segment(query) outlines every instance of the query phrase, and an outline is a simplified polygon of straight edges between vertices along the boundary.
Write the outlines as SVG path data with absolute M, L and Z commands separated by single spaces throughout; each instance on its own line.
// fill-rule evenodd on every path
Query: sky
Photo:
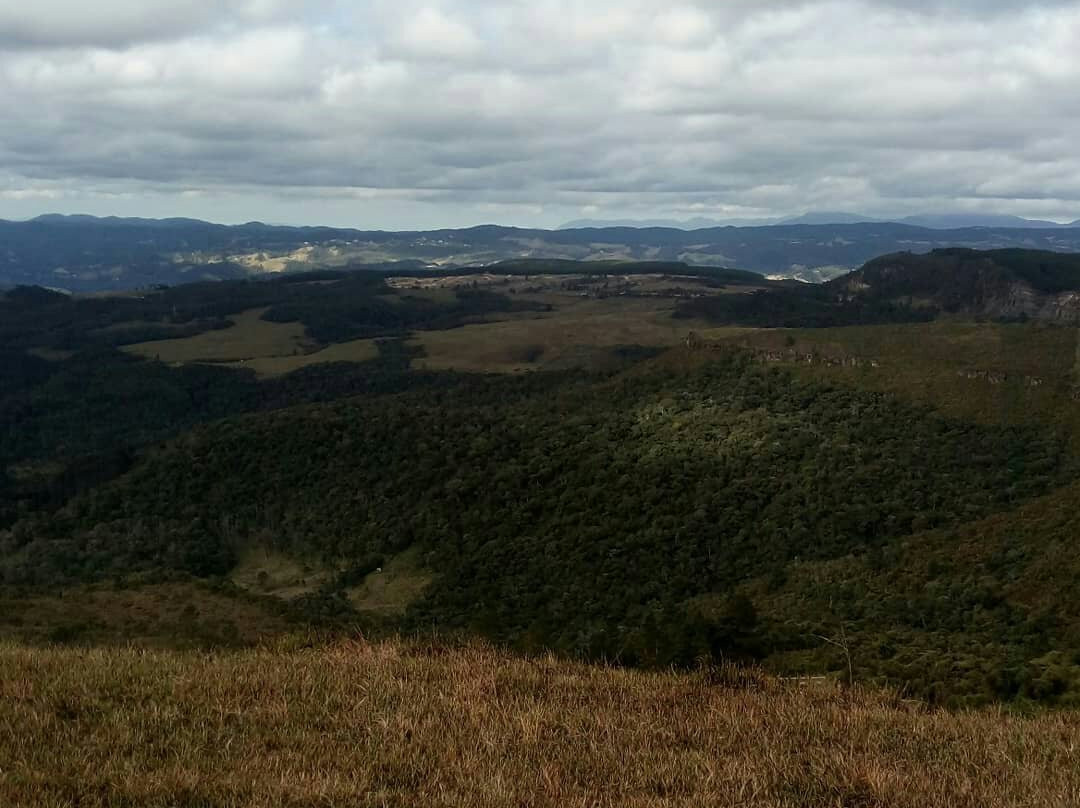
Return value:
M 0 0 L 0 218 L 23 219 L 46 212 L 195 217 L 224 222 L 260 221 L 389 229 L 421 229 L 491 223 L 549 228 L 574 218 L 757 218 L 839 209 L 888 218 L 916 213 L 987 212 L 1071 221 L 1080 216 L 1080 2 L 1024 3 L 1005 0 L 712 0 L 368 0 L 361 2 L 258 0 Z

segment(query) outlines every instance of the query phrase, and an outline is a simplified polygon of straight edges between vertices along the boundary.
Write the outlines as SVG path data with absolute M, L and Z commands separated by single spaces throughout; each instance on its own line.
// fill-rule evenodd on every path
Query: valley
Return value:
M 1080 226 L 1080 0 L 977 3 L 800 0 L 796 2 L 331 2 L 128 0 L 0 3 L 0 648 L 0 808 L 683 808 L 1077 808 L 1080 804 Z
M 692 667 L 704 659 L 738 659 L 783 675 L 827 675 L 900 688 L 940 705 L 1073 704 L 1080 695 L 1080 614 L 1074 609 L 1070 520 L 1079 468 L 1076 329 L 1051 320 L 988 317 L 984 297 L 967 310 L 923 305 L 912 318 L 907 287 L 853 304 L 829 290 L 850 288 L 859 275 L 817 288 L 702 268 L 527 262 L 495 270 L 395 274 L 331 271 L 82 298 L 23 288 L 7 295 L 0 506 L 0 577 L 8 614 L 0 635 L 35 643 L 143 636 L 162 646 L 246 645 L 304 630 L 483 636 L 508 648 L 647 667 Z M 198 615 L 204 591 L 214 593 L 219 617 L 196 631 L 181 630 L 160 598 L 139 595 L 156 587 L 186 593 Z M 818 327 L 761 327 L 776 310 L 797 321 L 808 310 Z M 964 265 L 940 265 L 942 288 L 964 288 Z M 145 604 L 137 630 L 129 608 L 83 605 L 117 602 L 115 592 Z M 1017 272 L 985 253 L 972 265 L 981 273 Z M 1068 284 L 1072 265 L 1062 257 L 1055 284 Z M 266 612 L 267 634 L 246 628 Z

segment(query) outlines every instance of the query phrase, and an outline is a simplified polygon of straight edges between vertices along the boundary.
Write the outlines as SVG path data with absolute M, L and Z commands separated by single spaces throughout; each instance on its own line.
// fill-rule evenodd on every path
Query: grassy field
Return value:
M 545 315 L 508 319 L 497 322 L 475 324 L 452 330 L 417 332 L 410 343 L 424 349 L 425 356 L 413 362 L 416 368 L 478 372 L 516 372 L 590 366 L 617 346 L 671 347 L 683 343 L 691 330 L 698 330 L 720 337 L 742 333 L 745 329 L 711 329 L 701 322 L 671 319 L 671 300 L 643 298 L 577 299 L 562 297 L 555 312 Z
M 433 579 L 433 575 L 422 567 L 420 555 L 416 549 L 410 549 L 389 560 L 379 571 L 369 574 L 360 586 L 354 588 L 349 594 L 350 601 L 358 611 L 384 615 L 401 615 L 411 603 L 419 599 Z
M 1065 712 L 1024 719 L 995 711 L 958 714 L 927 710 L 879 692 L 847 691 L 827 682 L 785 682 L 724 670 L 687 675 L 628 672 L 557 661 L 551 657 L 519 660 L 482 647 L 452 649 L 389 643 L 348 642 L 325 647 L 211 653 L 40 649 L 0 643 L 0 805 L 9 806 L 359 806 L 896 806 L 900 808 L 1031 806 L 1058 808 L 1080 804 L 1080 715 Z
M 411 342 L 426 353 L 414 366 L 423 369 L 475 372 L 520 372 L 525 370 L 594 367 L 611 363 L 611 349 L 622 346 L 669 347 L 682 343 L 691 330 L 726 337 L 746 329 L 712 329 L 704 322 L 672 319 L 671 314 L 679 294 L 745 294 L 751 287 L 709 288 L 696 279 L 656 276 L 612 277 L 612 284 L 623 284 L 646 297 L 623 296 L 595 297 L 593 286 L 575 286 L 582 278 L 562 276 L 536 276 L 512 279 L 496 276 L 439 278 L 390 278 L 395 294 L 381 296 L 382 301 L 399 301 L 406 297 L 420 297 L 442 303 L 453 303 L 455 288 L 477 285 L 502 293 L 513 292 L 516 299 L 553 306 L 549 313 L 511 312 L 489 315 L 485 321 L 447 330 L 414 332 Z M 262 307 L 230 316 L 234 326 L 183 338 L 149 341 L 123 347 L 129 353 L 170 363 L 214 362 L 254 370 L 259 377 L 271 378 L 319 363 L 368 361 L 379 356 L 375 340 L 362 339 L 320 347 L 307 338 L 302 323 L 274 323 L 262 320 Z
M 232 582 L 242 589 L 289 600 L 312 592 L 334 578 L 334 570 L 310 565 L 273 550 L 262 548 L 251 548 L 240 556 L 238 563 L 229 576 Z
M 234 367 L 246 367 L 254 370 L 259 377 L 266 378 L 277 377 L 314 364 L 334 362 L 365 362 L 376 358 L 379 354 L 375 339 L 360 339 L 331 345 L 312 353 L 274 356 L 262 356 L 230 364 Z
M 268 357 L 290 357 L 310 349 L 312 345 L 305 335 L 302 323 L 273 323 L 260 319 L 266 308 L 259 308 L 229 316 L 235 325 L 226 329 L 214 330 L 186 338 L 152 341 L 125 346 L 123 350 L 148 358 L 169 362 L 232 362 Z

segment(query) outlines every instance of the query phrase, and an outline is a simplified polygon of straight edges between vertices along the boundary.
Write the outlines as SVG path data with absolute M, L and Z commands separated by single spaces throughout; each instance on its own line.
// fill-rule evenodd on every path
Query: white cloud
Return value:
M 477 54 L 481 48 L 481 42 L 468 25 L 460 19 L 450 18 L 436 8 L 424 7 L 414 14 L 406 15 L 398 39 L 398 43 L 406 54 L 422 59 L 429 58 L 447 59 L 464 58 Z
M 123 47 L 143 41 L 179 39 L 197 32 L 276 23 L 299 19 L 306 15 L 304 8 L 311 9 L 327 5 L 321 0 L 299 4 L 283 0 L 102 0 L 92 3 L 81 0 L 35 0 L 31 4 L 13 0 L 1 0 L 0 5 L 0 46 L 19 47 Z
M 218 198 L 270 208 L 299 197 L 404 211 L 413 199 L 427 219 L 505 211 L 549 223 L 584 208 L 614 214 L 788 213 L 814 207 L 863 209 L 869 214 L 985 205 L 1007 212 L 1080 217 L 1080 143 L 1071 135 L 1080 124 L 1080 3 L 903 4 L 876 0 L 843 0 L 709 3 L 596 0 L 408 0 L 298 4 L 274 0 L 106 1 L 94 8 L 51 0 L 24 7 L 0 0 L 0 100 L 6 112 L 0 138 L 1 199 L 29 206 L 61 188 L 87 200 L 144 194 L 185 204 Z M 252 209 L 232 218 L 272 218 Z
M 712 18 L 701 9 L 690 6 L 678 6 L 660 11 L 655 18 L 653 30 L 661 41 L 674 46 L 691 47 L 709 42 L 715 34 Z

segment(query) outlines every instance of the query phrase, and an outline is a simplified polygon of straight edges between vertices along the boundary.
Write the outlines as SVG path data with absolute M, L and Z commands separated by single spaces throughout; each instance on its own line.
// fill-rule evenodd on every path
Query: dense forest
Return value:
M 194 425 L 236 413 L 267 409 L 419 383 L 401 372 L 409 364 L 399 338 L 413 329 L 454 327 L 482 314 L 544 307 L 484 290 L 461 289 L 443 302 L 408 296 L 390 296 L 382 273 L 348 272 L 264 281 L 232 281 L 165 288 L 136 296 L 72 297 L 36 287 L 19 287 L 0 297 L 0 468 L 0 526 L 6 526 L 22 512 L 60 503 L 73 493 L 126 470 L 140 448 L 180 433 Z M 379 358 L 366 364 L 341 367 L 315 366 L 270 383 L 258 383 L 251 372 L 199 363 L 174 366 L 141 360 L 117 348 L 138 341 L 189 336 L 233 325 L 226 315 L 262 306 L 268 321 L 302 323 L 311 338 L 325 342 L 364 337 L 383 337 Z M 13 464 L 21 468 L 17 481 L 10 476 Z
M 128 574 L 224 576 L 254 542 L 324 563 L 341 574 L 322 591 L 344 619 L 349 606 L 341 593 L 394 554 L 419 546 L 427 568 L 441 571 L 427 595 L 406 617 L 412 627 L 475 631 L 527 650 L 551 647 L 576 655 L 649 665 L 690 664 L 701 658 L 763 658 L 778 650 L 820 644 L 760 619 L 739 583 L 758 578 L 780 589 L 791 564 L 872 552 L 886 557 L 906 534 L 959 523 L 1008 508 L 1064 482 L 1073 467 L 1052 434 L 1032 429 L 991 429 L 955 422 L 878 395 L 797 382 L 783 372 L 763 369 L 738 353 L 718 358 L 691 375 L 655 371 L 598 377 L 577 373 L 510 378 L 412 374 L 411 388 L 221 420 L 155 448 L 116 482 L 91 488 L 52 513 L 25 516 L 13 524 L 2 545 L 7 584 L 36 587 L 111 579 Z M 698 596 L 718 596 L 722 605 L 711 612 L 694 607 Z M 977 589 L 968 596 L 974 605 L 985 596 Z

